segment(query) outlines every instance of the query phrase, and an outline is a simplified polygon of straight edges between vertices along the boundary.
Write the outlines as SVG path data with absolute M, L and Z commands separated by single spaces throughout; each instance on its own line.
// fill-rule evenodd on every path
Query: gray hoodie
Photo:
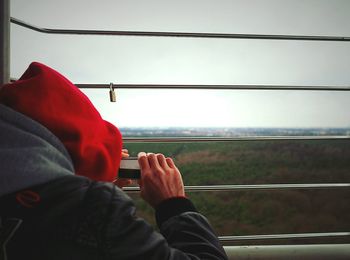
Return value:
M 37 122 L 20 113 L 15 111 L 10 108 L 0 104 L 0 196 L 1 196 L 39 184 L 40 184 L 68 175 L 74 175 L 74 168 L 70 157 L 62 142 L 46 128 Z

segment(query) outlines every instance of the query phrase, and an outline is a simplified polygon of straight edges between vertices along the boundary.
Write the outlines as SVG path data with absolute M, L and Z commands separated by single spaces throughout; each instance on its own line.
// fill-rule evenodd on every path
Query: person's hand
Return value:
M 162 154 L 147 153 L 142 152 L 138 154 L 138 161 L 140 166 L 141 172 L 141 178 L 139 182 L 140 187 L 141 191 L 141 197 L 153 207 L 155 208 L 158 205 L 164 200 L 176 197 L 185 197 L 184 187 L 181 175 L 179 171 L 171 158 L 167 158 Z
M 122 188 L 131 184 L 132 184 L 132 180 L 130 179 L 126 179 L 120 178 L 122 179 L 117 178 L 112 182 L 120 188 Z M 127 149 L 122 149 L 121 157 L 124 158 L 130 157 L 129 156 L 129 154 Z
M 126 158 L 129 157 L 129 154 L 127 149 L 122 149 L 121 156 L 122 154 L 122 158 Z

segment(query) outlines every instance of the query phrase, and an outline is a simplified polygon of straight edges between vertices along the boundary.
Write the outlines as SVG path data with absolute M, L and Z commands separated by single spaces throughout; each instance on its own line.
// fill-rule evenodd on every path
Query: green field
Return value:
M 306 183 L 350 183 L 350 142 L 341 140 L 323 141 L 250 141 L 207 143 L 157 143 L 149 144 L 129 143 L 124 145 L 133 157 L 140 151 L 162 153 L 174 159 L 183 176 L 185 185 L 236 184 Z M 205 192 L 187 193 L 200 211 L 206 215 L 216 231 L 217 235 L 243 235 L 293 233 L 350 231 L 350 189 L 313 190 L 257 191 Z M 136 195 L 132 195 L 136 202 L 140 216 L 153 223 L 153 210 L 148 206 Z

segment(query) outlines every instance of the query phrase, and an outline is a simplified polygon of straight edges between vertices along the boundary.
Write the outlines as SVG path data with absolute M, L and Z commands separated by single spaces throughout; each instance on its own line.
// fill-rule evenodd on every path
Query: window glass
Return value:
M 108 90 L 84 90 L 100 110 L 102 116 L 119 126 L 125 138 L 130 137 L 216 137 L 279 136 L 350 136 L 349 118 L 347 112 L 350 96 L 348 92 L 258 91 L 178 90 L 117 90 L 117 103 L 108 102 Z M 185 185 L 272 184 L 350 183 L 350 140 L 296 140 L 208 142 L 157 143 L 132 143 L 126 141 L 124 145 L 129 151 L 131 156 L 136 156 L 139 151 L 162 153 L 174 159 L 182 174 Z M 350 196 L 349 188 L 325 189 L 263 190 L 245 191 L 213 191 L 187 192 L 188 196 L 193 200 L 199 211 L 205 213 L 218 235 L 246 235 L 321 232 L 337 232 L 349 230 L 350 209 L 348 203 Z M 154 224 L 153 210 L 140 199 L 138 194 L 132 193 L 138 208 L 138 214 Z M 281 241 L 273 240 L 274 244 L 283 243 L 319 243 L 350 242 L 343 238 L 310 239 Z M 263 241 L 251 242 L 243 241 L 232 244 L 263 244 Z
M 133 157 L 140 151 L 155 152 L 160 152 L 174 158 L 183 176 L 185 185 L 257 184 L 350 183 L 350 141 L 338 140 L 313 140 L 311 141 L 262 141 L 240 142 L 198 143 L 159 143 L 155 144 L 145 143 L 126 143 L 125 146 Z M 243 235 L 324 232 L 341 232 L 350 230 L 349 218 L 350 214 L 349 200 L 350 196 L 349 188 L 332 188 L 326 189 L 255 190 L 251 191 L 219 191 L 186 192 L 188 196 L 192 199 L 199 211 L 205 214 L 219 235 Z M 346 237 L 338 238 L 291 240 L 273 240 L 273 244 L 294 243 L 342 243 L 349 242 Z M 153 210 L 140 199 L 138 194 L 130 194 L 136 201 L 139 215 L 154 223 L 153 216 Z M 265 241 L 241 241 L 233 244 L 261 244 Z
M 175 162 L 181 170 L 186 185 L 239 184 L 284 183 L 336 183 L 346 182 L 350 183 L 350 141 L 338 140 L 314 140 L 310 141 L 265 141 L 198 143 L 125 143 L 124 145 L 129 151 L 131 156 L 136 156 L 139 151 L 162 153 L 169 157 L 174 158 Z
M 350 47 L 347 42 L 286 41 L 125 37 L 110 37 L 40 34 L 12 24 L 11 29 L 11 76 L 18 79 L 32 61 L 40 61 L 57 70 L 75 83 L 104 83 L 112 81 L 116 83 L 223 84 L 310 85 L 349 86 Z M 350 92 L 245 90 L 116 90 L 118 102 L 110 104 L 108 90 L 84 90 L 103 117 L 119 127 L 124 137 L 235 137 L 260 136 L 350 136 L 350 119 L 349 114 Z M 290 1 L 252 4 L 248 1 L 224 1 L 220 4 L 214 1 L 198 4 L 192 1 L 179 1 L 171 5 L 162 1 L 110 1 L 106 4 L 95 1 L 86 5 L 85 1 L 55 1 L 55 5 L 48 5 L 43 0 L 29 1 L 12 0 L 10 15 L 41 27 L 151 31 L 166 31 L 311 35 L 349 35 L 349 1 L 318 1 L 317 5 Z M 348 140 L 318 141 L 285 141 L 182 143 L 124 143 L 134 157 L 139 151 L 160 152 L 174 158 L 182 173 L 186 185 L 287 183 L 331 183 L 350 182 L 350 146 Z M 350 231 L 349 189 L 314 190 L 203 192 L 189 193 L 199 210 L 207 215 L 219 235 L 245 235 L 279 233 Z M 133 193 L 140 215 L 153 222 L 152 210 Z
M 350 135 L 350 118 L 348 114 L 348 104 L 350 104 L 350 92 L 308 91 L 259 91 L 247 90 L 243 91 L 233 90 L 158 90 L 150 89 L 142 90 L 138 89 L 132 90 L 127 89 L 116 90 L 117 102 L 109 102 L 109 90 L 82 89 L 88 96 L 99 110 L 103 117 L 121 128 L 124 136 L 219 136 L 228 137 L 232 136 L 281 135 Z

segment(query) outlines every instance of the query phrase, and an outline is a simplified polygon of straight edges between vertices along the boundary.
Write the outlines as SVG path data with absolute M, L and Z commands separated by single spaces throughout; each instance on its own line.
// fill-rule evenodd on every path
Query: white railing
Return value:
M 312 245 L 268 245 L 246 246 L 230 246 L 224 247 L 227 254 L 230 260 L 266 259 L 273 260 L 290 259 L 313 260 L 346 260 L 350 259 L 350 244 L 314 244 Z

